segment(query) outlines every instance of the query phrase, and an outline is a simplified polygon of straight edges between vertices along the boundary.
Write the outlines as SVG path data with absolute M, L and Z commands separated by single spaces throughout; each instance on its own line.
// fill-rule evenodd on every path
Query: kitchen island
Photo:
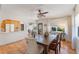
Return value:
M 7 44 L 21 40 L 22 40 L 27 36 L 26 31 L 20 31 L 18 32 L 0 32 L 0 45 L 4 45 Z
M 26 52 L 27 51 L 27 47 L 26 38 L 25 40 L 26 36 L 27 36 L 25 31 L 21 31 L 17 32 L 0 32 L 0 54 L 17 54 L 21 53 L 22 54 Z

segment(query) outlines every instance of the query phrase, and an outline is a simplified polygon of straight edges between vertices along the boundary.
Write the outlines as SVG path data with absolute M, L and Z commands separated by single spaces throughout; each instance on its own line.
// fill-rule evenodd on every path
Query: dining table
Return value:
M 46 38 L 42 35 L 37 35 L 35 38 L 35 39 L 37 43 L 38 44 L 42 45 L 44 48 L 44 54 L 47 54 L 48 53 L 47 49 L 48 51 L 48 47 L 50 43 L 54 40 L 55 40 L 55 39 L 57 36 L 57 34 L 49 34 L 48 39 L 44 39 Z

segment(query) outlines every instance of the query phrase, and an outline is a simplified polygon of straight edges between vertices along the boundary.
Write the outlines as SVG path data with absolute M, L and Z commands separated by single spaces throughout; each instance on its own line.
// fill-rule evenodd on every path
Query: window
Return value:
M 79 14 L 77 14 L 75 18 L 75 24 L 76 36 L 79 37 Z
M 56 31 L 56 27 L 52 27 L 52 31 Z
M 8 32 L 14 32 L 14 24 L 6 24 L 6 26 L 5 31 Z

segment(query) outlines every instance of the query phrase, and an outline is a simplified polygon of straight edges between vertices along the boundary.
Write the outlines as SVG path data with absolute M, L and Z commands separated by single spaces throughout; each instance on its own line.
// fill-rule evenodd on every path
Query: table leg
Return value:
M 37 42 L 39 44 L 43 46 L 44 48 L 44 52 L 42 53 L 47 54 L 48 52 L 48 45 L 47 45 Z

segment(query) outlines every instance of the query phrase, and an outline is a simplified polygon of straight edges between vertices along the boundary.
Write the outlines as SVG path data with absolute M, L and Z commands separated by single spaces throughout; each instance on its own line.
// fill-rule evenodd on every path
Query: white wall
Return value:
M 68 16 L 67 18 L 68 30 L 68 40 L 71 41 L 72 41 L 72 20 L 71 16 Z
M 77 29 L 78 31 L 79 21 L 79 5 L 76 5 L 75 16 L 75 30 L 76 34 L 75 32 L 76 38 L 76 53 L 79 53 L 79 40 L 78 33 Z
M 76 35 L 75 24 L 75 11 L 73 9 L 72 20 L 72 48 L 75 49 L 76 47 Z
M 79 20 L 79 5 L 76 5 L 75 8 L 74 12 L 73 10 L 72 19 L 72 48 L 75 49 L 76 49 L 76 53 L 79 53 L 79 41 L 78 32 Z

